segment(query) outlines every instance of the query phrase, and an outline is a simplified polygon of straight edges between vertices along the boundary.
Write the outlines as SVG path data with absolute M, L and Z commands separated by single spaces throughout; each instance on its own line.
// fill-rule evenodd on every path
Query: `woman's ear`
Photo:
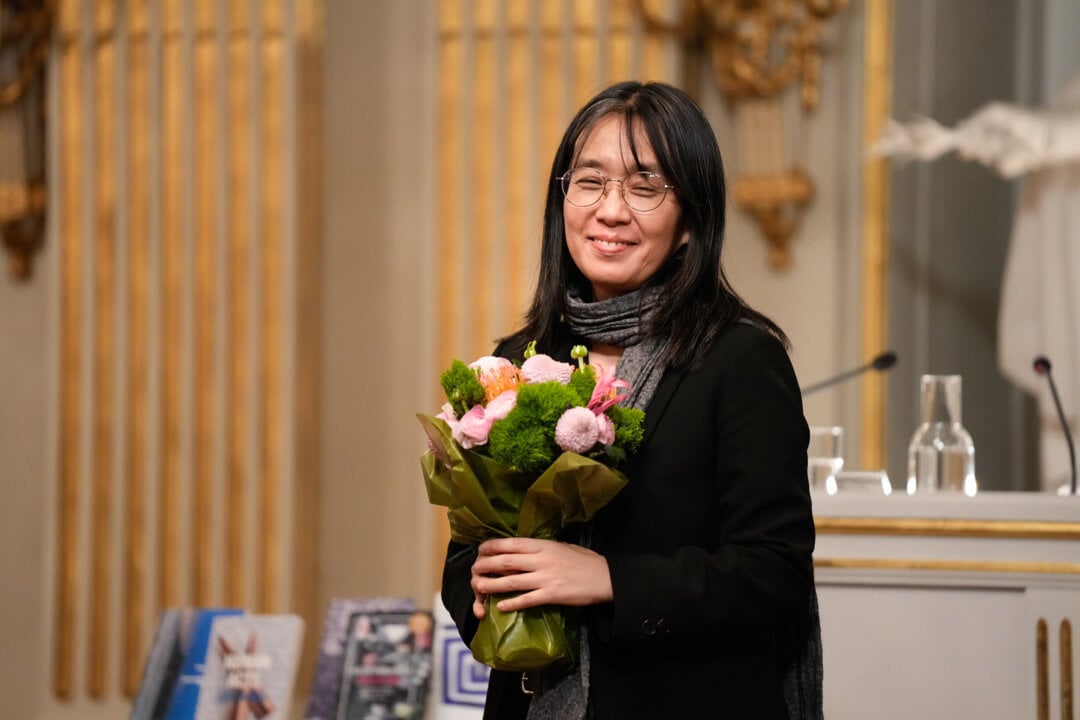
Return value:
M 682 231 L 679 243 L 679 247 L 686 246 L 689 242 L 690 236 L 690 232 L 688 228 L 687 228 Z

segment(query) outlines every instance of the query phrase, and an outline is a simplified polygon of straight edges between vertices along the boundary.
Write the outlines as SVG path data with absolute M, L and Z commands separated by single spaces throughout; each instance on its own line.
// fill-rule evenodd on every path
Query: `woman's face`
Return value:
M 675 193 L 669 190 L 661 204 L 651 212 L 632 211 L 622 198 L 620 183 L 608 181 L 606 195 L 589 207 L 578 207 L 563 199 L 564 224 L 568 250 L 577 267 L 591 283 L 595 301 L 608 299 L 640 288 L 687 239 L 687 232 L 676 235 L 681 209 Z M 574 167 L 591 167 L 609 179 L 618 180 L 638 171 L 660 172 L 653 149 L 642 131 L 635 130 L 640 165 L 636 165 L 625 136 L 624 120 L 621 116 L 611 115 L 601 119 L 588 135 L 578 154 Z

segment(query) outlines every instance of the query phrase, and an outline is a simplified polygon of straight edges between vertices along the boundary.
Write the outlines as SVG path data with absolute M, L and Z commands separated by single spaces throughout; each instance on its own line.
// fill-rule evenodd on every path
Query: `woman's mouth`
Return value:
M 595 246 L 602 250 L 609 251 L 616 251 L 625 249 L 634 246 L 635 243 L 614 238 L 609 238 L 591 237 L 590 240 Z

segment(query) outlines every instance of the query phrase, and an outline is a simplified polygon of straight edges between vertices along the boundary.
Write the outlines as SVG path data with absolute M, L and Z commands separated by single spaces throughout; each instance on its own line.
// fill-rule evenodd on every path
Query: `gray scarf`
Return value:
M 665 369 L 660 360 L 664 346 L 662 341 L 645 338 L 643 323 L 646 319 L 648 310 L 655 302 L 661 290 L 654 287 L 636 291 L 610 299 L 596 302 L 587 302 L 567 292 L 565 320 L 571 331 L 587 341 L 613 345 L 625 349 L 616 367 L 616 375 L 630 384 L 630 399 L 623 404 L 645 410 Z
M 586 302 L 572 293 L 567 293 L 565 319 L 571 331 L 586 341 L 613 345 L 624 349 L 615 370 L 616 376 L 630 384 L 630 397 L 623 404 L 644 410 L 648 405 L 665 369 L 660 359 L 665 344 L 661 341 L 645 338 L 643 322 L 661 289 L 647 288 L 602 301 Z M 579 664 L 568 674 L 558 678 L 541 677 L 540 687 L 530 704 L 527 720 L 583 720 L 588 717 L 589 673 L 590 658 L 587 628 L 583 625 L 580 629 Z M 589 527 L 585 527 L 582 545 L 588 546 Z

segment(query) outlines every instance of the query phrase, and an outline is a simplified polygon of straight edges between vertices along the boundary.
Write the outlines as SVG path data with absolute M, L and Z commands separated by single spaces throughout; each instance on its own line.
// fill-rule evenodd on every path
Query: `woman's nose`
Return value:
M 623 218 L 631 212 L 622 195 L 623 186 L 621 181 L 614 179 L 608 179 L 605 187 L 605 191 L 598 203 L 597 217 L 601 219 L 610 219 L 617 220 Z

